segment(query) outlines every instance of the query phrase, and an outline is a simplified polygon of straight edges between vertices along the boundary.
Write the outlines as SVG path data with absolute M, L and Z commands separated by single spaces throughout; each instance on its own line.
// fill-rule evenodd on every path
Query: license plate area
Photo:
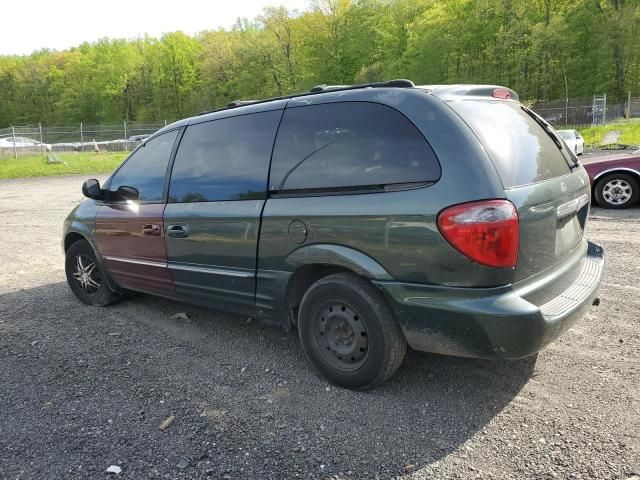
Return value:
M 556 256 L 561 256 L 570 250 L 579 243 L 583 236 L 589 209 L 589 199 L 586 194 L 569 202 L 560 205 L 557 209 L 556 238 L 555 252 Z
M 561 256 L 574 247 L 582 238 L 582 228 L 581 228 L 576 214 L 564 217 L 560 219 L 558 219 L 556 229 L 556 243 L 555 252 L 556 256 Z

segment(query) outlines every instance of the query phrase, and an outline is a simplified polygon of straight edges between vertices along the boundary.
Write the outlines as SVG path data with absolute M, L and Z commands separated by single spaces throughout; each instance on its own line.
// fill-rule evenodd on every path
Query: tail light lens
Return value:
M 438 215 L 438 226 L 443 236 L 453 247 L 472 260 L 483 265 L 499 268 L 514 268 L 517 261 L 519 238 L 519 225 L 517 211 L 514 205 L 506 200 L 489 200 L 456 205 L 445 209 Z

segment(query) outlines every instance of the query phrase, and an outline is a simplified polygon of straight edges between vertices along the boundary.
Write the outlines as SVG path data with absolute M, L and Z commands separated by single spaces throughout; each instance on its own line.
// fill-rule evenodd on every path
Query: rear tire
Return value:
M 638 200 L 640 192 L 637 180 L 633 176 L 623 173 L 614 173 L 604 177 L 597 182 L 595 189 L 595 198 L 599 206 L 606 208 L 619 209 L 627 208 L 633 206 Z
M 97 259 L 92 247 L 86 240 L 79 240 L 71 245 L 66 252 L 65 269 L 68 284 L 71 290 L 80 301 L 88 305 L 105 306 L 117 301 L 122 295 L 113 292 L 109 287 L 107 280 L 107 274 L 100 263 Z
M 333 383 L 343 387 L 360 390 L 372 388 L 382 383 L 392 376 L 402 363 L 406 353 L 407 345 L 402 331 L 380 291 L 363 279 L 353 274 L 341 273 L 324 277 L 311 286 L 302 299 L 299 312 L 299 334 L 303 349 L 315 369 Z

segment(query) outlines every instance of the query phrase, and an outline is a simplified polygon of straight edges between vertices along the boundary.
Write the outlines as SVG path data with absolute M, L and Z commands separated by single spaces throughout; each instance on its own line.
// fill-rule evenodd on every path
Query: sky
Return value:
M 264 7 L 282 5 L 290 9 L 305 10 L 309 5 L 309 0 L 116 0 L 96 1 L 60 0 L 30 0 L 24 3 L 15 1 L 5 3 L 0 10 L 0 54 L 27 54 L 43 48 L 61 50 L 76 46 L 85 41 L 95 41 L 101 38 L 137 38 L 146 34 L 158 38 L 162 33 L 180 30 L 186 33 L 192 34 L 205 30 L 232 26 L 239 17 L 253 18 L 260 14 Z

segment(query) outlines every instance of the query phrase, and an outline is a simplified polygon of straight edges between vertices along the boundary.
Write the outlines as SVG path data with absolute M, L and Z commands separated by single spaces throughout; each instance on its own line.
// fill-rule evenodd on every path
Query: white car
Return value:
M 32 148 L 34 149 L 42 147 L 46 151 L 51 151 L 51 145 L 43 143 L 37 140 L 26 137 L 15 136 L 15 142 L 13 135 L 8 137 L 0 138 L 0 148 Z
M 558 130 L 558 132 L 562 137 L 570 150 L 571 150 L 577 155 L 582 155 L 584 150 L 584 139 L 577 131 L 572 129 L 566 130 Z

